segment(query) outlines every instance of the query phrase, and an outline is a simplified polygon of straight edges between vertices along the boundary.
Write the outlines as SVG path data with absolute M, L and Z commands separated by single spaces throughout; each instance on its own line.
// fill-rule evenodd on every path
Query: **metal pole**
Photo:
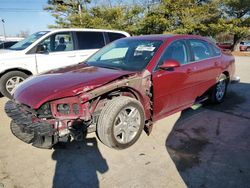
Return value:
M 6 41 L 6 36 L 4 23 L 5 23 L 4 19 L 1 19 L 3 27 L 4 40 Z

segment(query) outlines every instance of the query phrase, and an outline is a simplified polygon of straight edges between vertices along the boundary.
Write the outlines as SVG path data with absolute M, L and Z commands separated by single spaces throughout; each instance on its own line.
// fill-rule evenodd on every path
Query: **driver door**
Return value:
M 170 44 L 162 54 L 157 67 L 153 75 L 154 111 L 155 115 L 154 119 L 159 119 L 164 116 L 193 102 L 193 92 L 192 94 L 194 81 L 192 78 L 195 73 L 192 68 L 193 64 L 188 64 L 190 58 L 188 54 L 188 49 L 185 40 L 179 40 Z M 182 65 L 179 67 L 177 67 L 172 70 L 164 70 L 160 69 L 160 65 L 167 61 L 169 59 L 173 59 L 178 61 Z

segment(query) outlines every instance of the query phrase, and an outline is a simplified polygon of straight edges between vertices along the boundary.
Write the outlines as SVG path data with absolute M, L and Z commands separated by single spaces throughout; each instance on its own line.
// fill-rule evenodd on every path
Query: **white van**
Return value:
M 88 57 L 107 44 L 117 39 L 130 36 L 127 32 L 119 31 L 96 29 L 56 29 L 49 31 L 41 31 L 33 34 L 21 41 L 17 43 L 8 50 L 0 50 L 0 92 L 5 96 L 11 98 L 11 93 L 15 86 L 31 75 L 34 75 L 48 70 L 79 63 L 88 58 Z

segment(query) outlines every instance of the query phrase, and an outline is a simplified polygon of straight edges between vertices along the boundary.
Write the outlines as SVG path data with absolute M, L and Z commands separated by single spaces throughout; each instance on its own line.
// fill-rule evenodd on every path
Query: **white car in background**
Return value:
M 49 31 L 42 31 L 34 33 L 25 39 L 17 43 L 8 50 L 0 50 L 0 92 L 5 96 L 11 98 L 11 94 L 13 90 L 18 84 L 31 75 L 34 75 L 45 71 L 79 63 L 83 61 L 98 50 L 107 44 L 117 39 L 131 36 L 127 33 L 122 31 L 95 29 L 56 29 Z

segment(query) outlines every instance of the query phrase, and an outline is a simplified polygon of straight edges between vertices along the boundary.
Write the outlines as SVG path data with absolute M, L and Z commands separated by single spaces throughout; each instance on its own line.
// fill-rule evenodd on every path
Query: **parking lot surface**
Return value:
M 57 148 L 50 150 L 38 149 L 24 143 L 13 136 L 9 128 L 10 120 L 5 114 L 3 109 L 7 98 L 0 97 L 0 187 L 30 188 L 59 187 L 140 187 L 168 187 L 172 188 L 187 187 L 249 187 L 250 177 L 250 57 L 236 57 L 237 74 L 242 78 L 240 83 L 228 86 L 228 94 L 223 104 L 214 106 L 207 104 L 196 110 L 188 109 L 170 116 L 156 123 L 150 136 L 143 133 L 138 142 L 127 150 L 113 150 L 103 145 L 94 134 L 88 135 L 84 142 L 70 143 L 64 148 Z

